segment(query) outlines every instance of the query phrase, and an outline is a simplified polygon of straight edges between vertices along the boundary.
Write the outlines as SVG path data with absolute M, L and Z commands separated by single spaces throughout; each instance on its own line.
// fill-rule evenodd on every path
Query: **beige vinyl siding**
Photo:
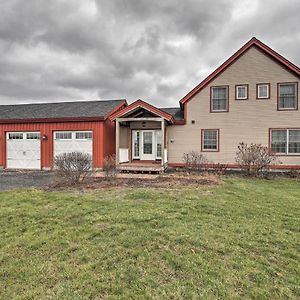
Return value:
M 120 148 L 129 148 L 129 144 L 128 140 L 129 134 L 129 128 L 124 126 L 120 126 Z
M 299 79 L 276 62 L 268 57 L 255 47 L 252 47 L 243 55 L 220 75 L 201 91 L 192 98 L 186 105 L 187 113 L 187 124 L 182 126 L 173 126 L 168 128 L 168 135 L 169 163 L 181 163 L 183 153 L 192 150 L 201 151 L 201 129 L 220 129 L 220 152 L 206 152 L 204 153 L 211 162 L 218 163 L 222 163 L 235 164 L 235 157 L 238 143 L 242 141 L 249 143 L 259 143 L 268 146 L 269 132 L 269 128 L 300 128 L 300 111 L 277 111 L 277 83 L 282 82 L 298 82 L 299 86 Z M 210 86 L 229 85 L 229 112 L 210 113 Z M 256 83 L 270 83 L 270 99 L 262 100 L 256 100 Z M 235 101 L 235 85 L 240 84 L 249 84 L 249 100 Z M 289 165 L 300 165 L 300 157 L 287 156 L 283 157 L 278 157 L 282 164 Z M 195 120 L 195 124 L 191 124 L 191 120 Z M 299 87 L 298 89 L 298 101 L 299 99 Z M 174 142 L 170 143 L 171 138 Z

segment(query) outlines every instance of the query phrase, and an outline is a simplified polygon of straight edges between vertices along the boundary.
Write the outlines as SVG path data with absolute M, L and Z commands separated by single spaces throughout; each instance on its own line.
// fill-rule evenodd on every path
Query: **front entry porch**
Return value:
M 118 170 L 126 171 L 161 172 L 167 167 L 167 150 L 165 146 L 166 133 L 165 122 L 164 118 L 116 118 L 116 161 Z
M 167 168 L 168 163 L 167 138 L 167 126 L 174 124 L 174 116 L 141 100 L 140 99 L 120 111 L 116 112 L 111 118 L 116 124 L 116 164 L 118 169 L 123 171 L 162 172 Z

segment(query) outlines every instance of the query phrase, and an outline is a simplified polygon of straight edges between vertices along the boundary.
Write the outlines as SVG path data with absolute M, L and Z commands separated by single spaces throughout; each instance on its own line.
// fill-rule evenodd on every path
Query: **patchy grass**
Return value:
M 217 187 L 205 186 L 192 188 L 162 189 L 147 188 L 135 189 L 126 188 L 87 192 L 58 193 L 33 190 L 23 190 L 0 193 L 0 299 L 97 299 L 101 298 L 116 299 L 199 299 L 296 299 L 300 297 L 299 208 L 300 182 L 295 180 L 255 180 L 227 178 L 224 184 Z

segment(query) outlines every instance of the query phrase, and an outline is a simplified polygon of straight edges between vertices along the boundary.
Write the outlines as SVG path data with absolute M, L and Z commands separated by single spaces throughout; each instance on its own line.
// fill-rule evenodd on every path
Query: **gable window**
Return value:
M 289 155 L 293 155 L 300 154 L 300 129 L 271 129 L 271 151 L 276 154 Z
M 269 99 L 270 97 L 270 84 L 268 83 L 259 83 L 261 84 L 257 84 L 257 99 Z
M 293 110 L 297 109 L 298 105 L 297 92 L 298 94 L 297 83 L 279 83 L 278 86 L 278 110 Z
M 236 89 L 235 94 L 236 96 L 236 100 L 247 100 L 248 98 L 248 85 L 244 84 L 246 85 L 236 85 Z
M 202 151 L 219 151 L 219 130 L 217 129 L 203 129 L 202 132 Z
M 220 86 L 216 87 L 211 87 L 211 112 L 227 112 L 229 111 L 229 107 L 228 103 L 229 99 L 228 94 L 228 86 Z

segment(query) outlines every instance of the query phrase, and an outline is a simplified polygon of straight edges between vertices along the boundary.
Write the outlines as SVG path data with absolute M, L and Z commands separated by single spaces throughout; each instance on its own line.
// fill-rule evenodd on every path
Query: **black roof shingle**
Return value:
M 122 100 L 113 100 L 81 101 L 67 102 L 45 103 L 28 104 L 6 105 L 0 105 L 0 121 L 3 120 L 42 119 L 76 118 L 95 117 L 104 117 L 119 105 L 126 100 L 120 99 Z
M 184 114 L 180 107 L 176 108 L 176 107 L 172 108 L 158 108 L 161 110 L 173 116 L 175 120 L 184 120 Z

